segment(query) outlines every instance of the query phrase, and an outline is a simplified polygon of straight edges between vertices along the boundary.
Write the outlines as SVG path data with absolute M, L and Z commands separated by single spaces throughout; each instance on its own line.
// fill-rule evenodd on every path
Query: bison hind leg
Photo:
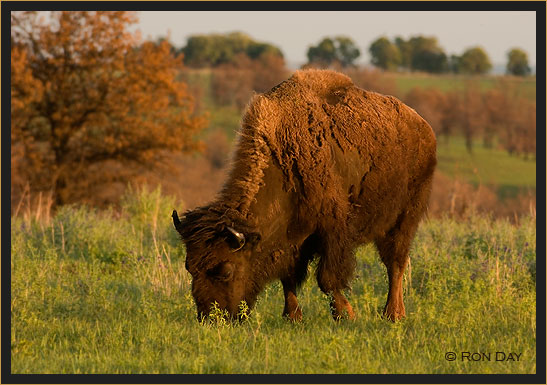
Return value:
M 383 313 L 384 317 L 392 321 L 398 321 L 406 316 L 405 308 L 403 300 L 403 294 L 402 283 L 404 272 L 409 261 L 409 250 L 420 220 L 425 211 L 427 202 L 429 198 L 431 185 L 431 177 L 429 177 L 417 190 L 411 200 L 411 205 L 404 210 L 402 212 L 397 219 L 395 226 L 387 232 L 385 236 L 374 240 L 381 258 L 387 269 L 389 284 L 387 301 Z
M 408 254 L 411 242 L 417 223 L 411 224 L 402 220 L 382 238 L 376 240 L 375 243 L 381 258 L 387 269 L 389 286 L 387 300 L 383 313 L 384 317 L 392 321 L 398 321 L 406 316 L 405 308 L 403 300 L 403 294 L 402 283 L 404 272 L 408 263 Z

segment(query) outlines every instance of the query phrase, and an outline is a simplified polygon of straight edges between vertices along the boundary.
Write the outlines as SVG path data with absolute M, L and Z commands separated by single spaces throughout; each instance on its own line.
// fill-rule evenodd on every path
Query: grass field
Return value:
M 282 319 L 283 298 L 281 286 L 277 281 L 268 286 L 248 320 L 238 326 L 222 322 L 198 324 L 190 290 L 190 279 L 184 268 L 184 250 L 169 220 L 174 201 L 155 192 L 142 191 L 125 197 L 121 213 L 95 211 L 80 207 L 62 207 L 52 219 L 12 218 L 11 242 L 11 337 L 12 373 L 534 373 L 536 333 L 536 248 L 535 218 L 523 218 L 518 226 L 477 216 L 463 222 L 448 220 L 428 220 L 422 223 L 411 251 L 411 267 L 404 279 L 407 319 L 397 323 L 386 322 L 380 316 L 386 298 L 387 282 L 385 270 L 372 246 L 357 249 L 357 276 L 348 297 L 357 313 L 357 321 L 335 323 L 330 317 L 327 298 L 319 291 L 312 274 L 299 294 L 305 320 L 299 324 L 292 324 Z M 491 353 L 491 361 L 462 361 L 462 352 Z M 518 361 L 495 361 L 495 352 L 520 354 Z M 452 362 L 445 360 L 446 352 L 456 352 L 458 358 Z
M 519 193 L 529 189 L 535 191 L 536 185 L 536 162 L 532 160 L 525 160 L 521 157 L 511 156 L 505 150 L 494 148 L 484 148 L 480 142 L 474 142 L 473 151 L 470 155 L 467 151 L 463 137 L 455 136 L 446 141 L 444 137 L 438 138 L 437 148 L 438 160 L 438 170 L 449 177 L 464 180 L 476 186 L 480 184 L 493 188 L 500 198 L 514 197 Z
M 437 88 L 444 92 L 463 89 L 468 81 L 478 82 L 478 88 L 482 91 L 486 91 L 496 86 L 497 82 L 501 79 L 507 80 L 510 84 L 515 84 L 524 97 L 535 100 L 536 96 L 536 77 L 530 77 L 523 78 L 513 77 L 487 76 L 482 76 L 478 78 L 470 78 L 467 76 L 461 75 L 445 74 L 439 75 L 423 73 L 385 73 L 386 78 L 394 80 L 400 94 L 404 95 L 410 91 L 413 87 L 428 88 Z

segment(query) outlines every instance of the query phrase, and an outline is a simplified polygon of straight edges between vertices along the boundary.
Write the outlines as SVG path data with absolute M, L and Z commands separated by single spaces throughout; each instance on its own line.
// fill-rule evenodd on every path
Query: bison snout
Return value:
M 197 320 L 201 323 L 206 321 L 219 322 L 239 322 L 243 321 L 247 319 L 244 315 L 243 317 L 239 314 L 233 314 L 223 309 L 219 309 L 207 312 L 203 311 L 199 311 L 197 315 Z
M 221 307 L 214 301 L 210 307 L 204 306 L 199 306 L 198 311 L 197 318 L 200 323 L 209 320 L 215 322 L 221 321 L 234 322 L 241 322 L 246 321 L 249 317 L 251 309 L 246 303 L 242 301 L 237 309 L 229 307 Z

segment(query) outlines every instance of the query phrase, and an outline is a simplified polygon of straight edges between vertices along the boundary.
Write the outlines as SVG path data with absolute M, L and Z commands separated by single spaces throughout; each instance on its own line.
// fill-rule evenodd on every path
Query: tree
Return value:
M 528 58 L 526 53 L 522 50 L 517 48 L 513 48 L 507 53 L 508 60 L 506 68 L 506 73 L 517 76 L 525 76 L 531 72 L 531 70 L 528 64 Z
M 335 40 L 337 47 L 337 58 L 343 68 L 353 66 L 354 61 L 360 56 L 360 51 L 355 44 L 351 38 L 344 36 L 337 36 Z
M 473 139 L 481 133 L 486 123 L 486 117 L 484 112 L 485 108 L 485 102 L 484 97 L 478 88 L 478 83 L 471 80 L 467 80 L 463 89 L 460 101 L 461 103 L 459 107 L 460 111 L 458 122 L 459 123 L 465 138 L 465 142 L 468 153 L 472 153 Z
M 74 190 L 94 181 L 100 182 L 112 169 L 98 166 L 114 159 L 126 166 L 155 164 L 163 159 L 162 154 L 166 151 L 188 151 L 198 147 L 193 137 L 206 123 L 204 117 L 195 115 L 194 106 L 185 84 L 175 80 L 182 68 L 182 58 L 171 55 L 169 44 L 148 42 L 139 45 L 136 35 L 128 32 L 127 27 L 136 21 L 134 14 L 127 12 L 113 12 L 58 11 L 50 13 L 48 23 L 43 22 L 41 15 L 35 12 L 12 12 L 11 17 L 12 45 L 11 49 L 12 147 L 18 149 L 19 153 L 12 152 L 12 168 L 16 172 L 25 172 L 34 191 L 52 190 L 57 205 L 75 201 Z
M 448 60 L 448 70 L 453 73 L 460 73 L 460 65 L 461 57 L 456 55 L 450 55 L 449 59 Z
M 501 77 L 495 87 L 487 92 L 486 97 L 488 102 L 484 105 L 484 112 L 486 119 L 485 129 L 489 135 L 498 139 L 498 143 L 511 155 L 518 154 L 522 154 L 527 158 L 530 154 L 535 158 L 536 144 L 536 103 L 523 96 L 517 84 Z
M 447 140 L 447 136 L 450 132 L 450 127 L 446 127 L 445 114 L 447 96 L 445 92 L 443 92 L 437 88 L 430 88 L 426 89 L 419 87 L 413 87 L 407 94 L 404 100 L 406 104 L 415 109 L 432 127 L 437 137 L 442 134 L 445 136 L 445 140 Z
M 461 73 L 474 74 L 483 74 L 488 72 L 492 67 L 489 57 L 483 49 L 479 47 L 472 47 L 474 48 L 467 49 L 462 55 L 459 61 L 459 70 Z
M 399 50 L 401 57 L 401 66 L 404 68 L 410 69 L 411 68 L 412 56 L 412 47 L 408 41 L 406 41 L 401 37 L 396 37 L 395 40 L 395 44 Z
M 314 63 L 318 65 L 323 67 L 327 67 L 334 63 L 337 58 L 335 45 L 333 40 L 329 38 L 324 38 L 317 46 L 313 46 L 309 47 L 307 54 L 309 64 L 310 63 Z
M 442 48 L 438 44 L 437 39 L 433 37 L 413 36 L 409 40 L 405 40 L 401 37 L 396 37 L 394 45 L 398 48 L 400 56 L 400 66 L 414 71 L 421 71 L 437 73 L 448 71 L 449 66 L 448 59 Z
M 254 60 L 258 60 L 265 57 L 270 57 L 283 60 L 283 55 L 280 49 L 270 44 L 266 43 L 252 42 L 248 47 L 246 51 L 247 56 Z
M 252 71 L 252 61 L 245 55 L 241 53 L 236 56 L 237 60 L 232 63 L 225 63 L 217 66 L 212 70 L 211 83 L 211 90 L 213 99 L 217 105 L 230 105 L 242 110 L 252 96 L 253 87 L 252 84 L 253 80 Z
M 385 70 L 396 70 L 401 63 L 401 53 L 399 49 L 396 45 L 392 43 L 385 37 L 380 37 L 371 44 L 369 48 L 369 51 L 371 55 L 371 63 L 377 67 L 381 68 Z
M 229 63 L 233 63 L 243 54 L 254 60 L 258 59 L 262 56 L 277 57 L 283 59 L 283 55 L 280 49 L 268 43 L 257 42 L 247 35 L 240 32 L 233 32 L 224 34 L 193 35 L 188 38 L 187 45 L 180 50 L 184 55 L 186 65 L 197 68 L 210 67 L 214 67 Z
M 438 44 L 437 39 L 434 37 L 415 36 L 410 39 L 408 43 L 411 51 L 411 59 L 410 66 L 413 71 L 422 71 L 436 73 L 446 72 L 448 68 L 448 59 L 442 48 Z
M 227 63 L 217 66 L 212 70 L 211 87 L 212 95 L 215 102 L 220 105 L 234 105 L 241 111 L 249 101 L 252 96 L 253 92 L 265 92 L 288 77 L 288 71 L 285 66 L 284 60 L 276 55 L 269 55 L 265 53 L 255 60 L 251 60 L 247 55 L 240 53 L 233 63 Z
M 328 67 L 334 65 L 339 65 L 345 68 L 354 65 L 354 61 L 361 55 L 359 50 L 351 38 L 344 36 L 338 36 L 333 39 L 326 37 L 316 46 L 311 46 L 308 50 L 307 54 L 308 60 L 308 64 L 315 65 L 322 67 Z
M 175 57 L 177 54 L 177 49 L 171 42 L 169 38 L 170 37 L 161 36 L 156 39 L 155 44 L 158 45 L 164 44 L 164 42 L 168 44 L 169 45 L 170 53 L 174 55 Z
M 193 67 L 206 67 L 218 64 L 219 60 L 220 52 L 216 47 L 213 38 L 203 35 L 189 36 L 186 46 L 180 49 L 184 56 L 184 61 L 186 65 Z

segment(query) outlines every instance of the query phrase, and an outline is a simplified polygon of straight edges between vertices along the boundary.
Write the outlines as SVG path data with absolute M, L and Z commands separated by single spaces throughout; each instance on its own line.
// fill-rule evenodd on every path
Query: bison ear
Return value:
M 228 243 L 233 250 L 234 252 L 240 250 L 245 245 L 246 239 L 245 241 L 245 236 L 243 233 L 239 232 L 231 227 L 227 226 L 226 229 L 227 230 L 229 235 L 228 240 L 227 238 Z

